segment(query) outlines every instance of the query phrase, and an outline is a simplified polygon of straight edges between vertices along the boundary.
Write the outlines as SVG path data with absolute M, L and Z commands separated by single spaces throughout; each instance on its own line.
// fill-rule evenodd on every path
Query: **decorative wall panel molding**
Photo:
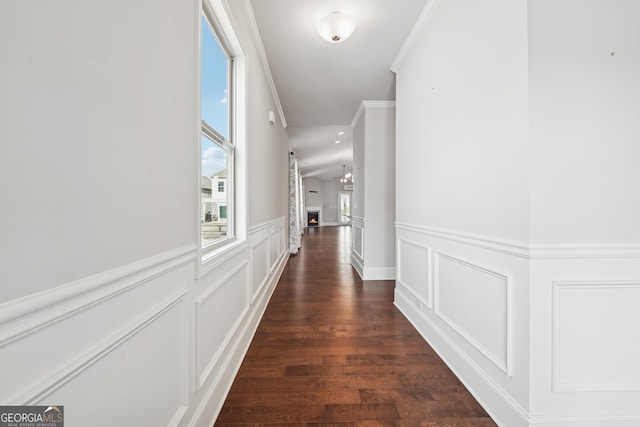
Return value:
M 444 239 L 529 259 L 560 259 L 583 258 L 587 259 L 594 258 L 640 258 L 640 243 L 580 243 L 531 244 L 524 242 L 512 241 L 474 234 L 435 228 L 430 228 L 408 224 L 396 223 L 396 229 Z
M 529 249 L 527 243 L 494 238 L 490 236 L 485 236 L 448 230 L 434 228 L 430 228 L 400 223 L 396 223 L 396 229 L 407 231 L 460 243 L 511 255 L 521 257 L 528 258 L 529 254 Z
M 640 346 L 637 339 L 640 322 L 640 280 L 626 281 L 556 281 L 552 282 L 553 294 L 552 346 L 552 387 L 554 392 L 631 391 L 640 391 L 640 371 L 637 367 L 640 359 Z
M 360 261 L 364 260 L 364 224 L 358 224 L 354 221 L 352 225 L 352 232 L 353 252 L 360 260 Z
M 269 234 L 260 239 L 251 243 L 250 250 L 251 273 L 252 295 L 252 299 L 254 299 L 264 286 L 267 280 L 270 269 L 270 257 L 269 252 L 270 248 L 269 243 Z
M 467 388 L 472 391 L 483 406 L 495 409 L 491 416 L 501 425 L 512 427 L 524 427 L 529 426 L 528 419 L 529 415 L 526 409 L 520 404 L 503 388 L 468 354 L 461 347 L 452 336 L 443 329 L 441 325 L 424 312 L 420 312 L 419 308 L 412 300 L 413 294 L 409 293 L 405 287 L 400 286 L 395 289 L 395 304 L 398 308 L 414 326 L 421 335 L 447 364 Z
M 511 334 L 512 329 L 511 308 L 511 281 L 510 277 L 495 270 L 439 251 L 434 251 L 435 313 L 449 326 L 506 374 L 511 376 L 512 341 Z
M 357 255 L 353 254 L 352 253 L 351 262 L 351 263 L 353 267 L 356 271 L 362 280 L 364 280 L 364 267 L 363 262 Z
M 120 337 L 77 371 L 73 377 L 63 380 L 57 390 L 39 399 L 40 404 L 51 401 L 62 401 L 73 409 L 73 421 L 79 425 L 116 425 L 122 423 L 123 411 L 105 411 L 105 402 L 112 408 L 136 408 L 136 411 L 125 411 L 127 422 L 136 425 L 159 425 L 178 426 L 188 410 L 189 400 L 186 370 L 188 343 L 186 307 L 178 293 L 176 302 L 167 301 L 168 305 Z M 163 354 L 158 358 L 149 358 L 155 354 Z
M 37 294 L 0 304 L 0 327 L 21 318 L 31 316 L 37 313 L 38 317 L 31 322 L 23 322 L 26 333 L 30 329 L 49 324 L 58 318 L 67 316 L 72 313 L 98 303 L 103 300 L 127 291 L 131 288 L 142 284 L 160 275 L 194 261 L 196 257 L 196 245 L 188 245 L 183 247 L 163 253 L 111 270 L 70 283 Z M 0 347 L 9 337 L 0 332 Z M 16 332 L 12 331 L 11 335 L 15 336 Z
M 249 231 L 249 258 L 241 261 L 229 272 L 210 286 L 207 292 L 195 301 L 196 355 L 196 386 L 199 391 L 214 377 L 214 373 L 219 373 L 224 357 L 242 336 L 239 332 L 253 306 L 264 299 L 266 288 L 275 286 L 287 259 L 287 249 L 284 244 L 286 228 L 285 219 L 282 218 L 252 227 Z M 271 254 L 275 247 L 280 252 L 273 258 Z
M 285 217 L 280 217 L 280 218 L 250 227 L 248 231 L 249 231 L 249 236 L 254 235 L 262 231 L 269 231 L 273 232 L 275 230 L 282 228 L 286 226 L 286 221 Z
M 588 259 L 597 258 L 601 259 L 614 258 L 640 258 L 640 244 L 636 243 L 631 243 L 627 244 L 617 243 L 604 244 L 600 243 L 570 244 L 561 244 L 535 244 L 530 246 L 530 257 L 533 259 Z
M 274 271 L 278 264 L 278 260 L 286 250 L 284 243 L 286 239 L 286 221 L 284 217 L 253 227 L 249 231 L 251 272 L 252 296 L 253 301 L 263 289 L 269 277 Z
M 181 363 L 186 362 L 186 332 L 183 300 L 187 290 L 183 290 L 176 293 L 157 306 L 142 315 L 131 324 L 112 336 L 104 340 L 88 352 L 71 358 L 67 366 L 50 373 L 46 378 L 28 388 L 28 389 L 8 400 L 14 404 L 35 404 L 46 398 L 50 398 L 59 390 L 90 369 L 101 371 L 100 361 L 132 340 L 136 339 L 148 329 L 170 312 L 178 310 L 174 315 L 178 324 L 174 328 L 177 337 L 171 337 L 179 341 L 174 342 L 179 357 L 175 361 L 177 366 L 172 366 L 176 376 L 186 378 L 183 374 Z M 181 403 L 177 406 L 183 407 L 188 400 L 186 393 L 186 383 L 182 383 L 180 394 Z M 101 392 L 114 393 L 122 393 L 122 390 L 104 390 Z M 153 340 L 144 339 L 146 346 L 153 346 Z M 71 392 L 70 396 L 75 396 Z
M 212 271 L 214 271 L 230 262 L 235 258 L 244 254 L 247 249 L 248 245 L 247 241 L 238 241 L 217 251 L 210 252 L 205 256 L 203 256 L 202 263 L 198 263 L 197 273 L 196 277 L 199 279 L 205 276 Z
M 254 301 L 248 306 L 248 310 L 244 312 L 237 324 L 229 333 L 229 339 L 221 348 L 218 359 L 213 361 L 213 370 L 209 372 L 208 377 L 203 379 L 201 393 L 202 397 L 189 423 L 189 427 L 207 427 L 213 425 L 218 414 L 222 407 L 225 398 L 246 353 L 252 338 L 265 310 L 270 298 L 285 267 L 288 259 L 288 251 L 282 239 L 282 251 L 276 262 L 277 267 L 273 268 L 263 292 L 259 293 Z M 280 236 L 284 235 L 285 230 L 283 227 Z M 248 292 L 249 285 L 246 286 Z
M 105 337 L 119 336 L 140 318 L 140 314 L 158 307 L 165 307 L 167 299 L 172 302 L 176 293 L 183 294 L 193 279 L 193 262 L 179 258 L 132 275 L 128 275 L 85 294 L 81 294 L 49 309 L 35 312 L 0 326 L 0 348 L 4 364 L 15 367 L 3 379 L 3 385 L 0 389 L 0 401 L 12 401 L 16 398 L 22 404 L 24 400 L 33 398 L 28 394 L 46 387 L 41 384 L 42 378 L 57 378 L 59 372 L 68 372 L 71 361 L 76 361 L 104 346 Z M 23 364 L 24 354 L 29 354 L 29 364 Z
M 397 238 L 397 281 L 411 292 L 424 304 L 429 308 L 433 308 L 432 293 L 433 293 L 432 268 L 432 261 L 431 248 L 416 242 L 403 238 Z
M 270 273 L 275 269 L 277 264 L 277 260 L 281 253 L 280 246 L 280 233 L 285 231 L 282 229 L 276 229 L 278 228 L 272 230 L 269 236 L 269 254 L 268 265 L 270 269 L 269 271 Z
M 246 260 L 215 283 L 206 294 L 195 300 L 195 334 L 196 340 L 195 363 L 197 376 L 196 381 L 196 390 L 200 390 L 213 372 L 222 354 L 235 334 L 249 307 L 249 298 L 247 286 L 249 282 L 249 264 Z

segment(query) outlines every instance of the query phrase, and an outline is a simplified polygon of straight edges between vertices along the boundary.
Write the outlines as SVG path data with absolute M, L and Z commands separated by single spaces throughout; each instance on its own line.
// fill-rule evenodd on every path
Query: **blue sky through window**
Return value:
M 221 135 L 228 138 L 228 71 L 227 58 L 203 15 L 202 20 L 201 81 L 201 118 Z M 220 151 L 224 151 L 206 138 L 202 137 L 201 149 L 202 167 L 202 175 L 209 176 L 226 168 L 226 155 L 222 156 Z

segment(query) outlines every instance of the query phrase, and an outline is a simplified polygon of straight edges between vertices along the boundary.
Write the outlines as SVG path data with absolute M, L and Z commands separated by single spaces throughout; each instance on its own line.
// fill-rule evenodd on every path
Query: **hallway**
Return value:
M 362 281 L 351 267 L 351 227 L 322 227 L 307 229 L 299 254 L 291 256 L 278 284 L 215 425 L 326 424 L 417 426 L 495 426 L 491 419 L 441 360 L 393 305 L 393 281 Z

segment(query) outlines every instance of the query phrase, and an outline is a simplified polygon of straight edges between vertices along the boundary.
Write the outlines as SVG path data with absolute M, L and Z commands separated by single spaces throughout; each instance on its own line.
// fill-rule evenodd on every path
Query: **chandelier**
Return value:
M 345 171 L 346 165 L 343 165 L 343 172 L 342 176 L 339 177 L 339 181 L 342 183 L 352 183 L 352 181 L 353 177 L 351 173 L 345 173 Z

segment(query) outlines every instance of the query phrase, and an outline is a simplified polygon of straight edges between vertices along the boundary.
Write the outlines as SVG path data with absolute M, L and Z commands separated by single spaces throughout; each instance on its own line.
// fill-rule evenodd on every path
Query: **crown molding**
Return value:
M 249 0 L 243 0 L 242 4 L 246 14 L 249 28 L 261 63 L 263 67 L 267 81 L 274 99 L 279 116 L 284 128 L 286 128 L 287 124 L 281 102 L 274 82 L 266 52 L 260 34 L 254 12 Z
M 351 128 L 355 128 L 355 127 L 360 119 L 366 108 L 396 108 L 396 101 L 380 100 L 381 101 L 369 100 L 365 100 L 361 102 L 361 103 L 350 125 Z
M 417 20 L 415 24 L 390 67 L 391 71 L 397 73 L 402 64 L 417 41 L 417 37 L 426 29 L 435 14 L 440 3 L 440 0 L 428 0 Z
M 396 106 L 396 101 L 382 100 L 365 100 L 363 101 L 362 102 L 362 106 L 363 104 L 365 108 L 395 108 Z
M 351 128 L 355 128 L 364 111 L 365 108 L 364 103 L 361 103 L 350 125 Z

